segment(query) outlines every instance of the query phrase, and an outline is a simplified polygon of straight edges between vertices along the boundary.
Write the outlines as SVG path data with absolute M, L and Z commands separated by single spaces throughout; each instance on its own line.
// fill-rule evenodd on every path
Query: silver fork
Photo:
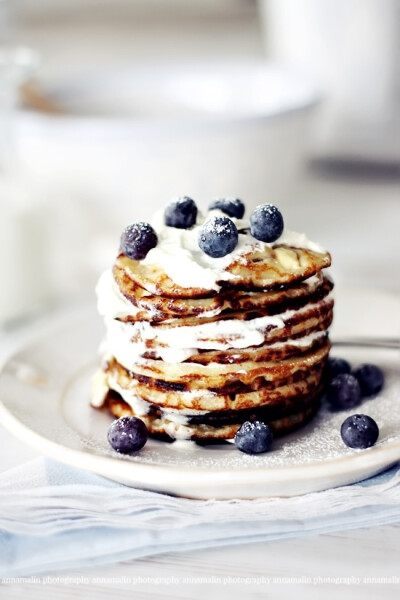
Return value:
M 400 338 L 390 338 L 356 337 L 348 337 L 344 338 L 334 338 L 331 343 L 335 346 L 352 346 L 375 347 L 395 349 L 400 349 Z

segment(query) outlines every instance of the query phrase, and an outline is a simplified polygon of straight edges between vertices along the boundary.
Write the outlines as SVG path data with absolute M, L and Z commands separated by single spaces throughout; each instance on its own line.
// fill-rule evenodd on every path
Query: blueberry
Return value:
M 150 249 L 154 248 L 157 244 L 158 240 L 156 233 L 149 223 L 139 222 L 126 227 L 121 236 L 120 243 L 120 251 L 130 258 L 137 260 L 144 259 Z
M 250 224 L 251 234 L 257 239 L 269 243 L 273 242 L 279 238 L 283 232 L 284 224 L 282 215 L 279 210 L 275 206 L 268 204 L 264 204 L 256 207 L 250 218 Z
M 129 454 L 141 449 L 145 444 L 148 438 L 148 434 L 147 429 L 143 421 L 136 417 L 124 416 L 114 421 L 109 427 L 107 436 L 109 442 L 113 449 L 120 453 Z
M 243 202 L 239 199 L 229 197 L 225 198 L 218 198 L 213 201 L 209 206 L 209 210 L 218 209 L 230 217 L 233 217 L 238 219 L 242 219 L 245 211 L 245 207 Z
M 177 198 L 173 201 L 165 208 L 164 215 L 165 224 L 168 226 L 183 229 L 187 229 L 193 226 L 196 222 L 198 209 L 194 201 L 190 198 L 186 196 Z
M 349 374 L 351 371 L 351 367 L 349 362 L 341 358 L 329 357 L 326 367 L 326 376 L 328 381 L 331 381 L 335 377 L 340 374 L 345 373 Z
M 376 394 L 382 389 L 384 382 L 384 376 L 382 370 L 378 366 L 371 364 L 362 364 L 353 371 L 353 375 L 357 378 L 360 386 L 362 395 L 366 397 L 372 396 Z
M 250 454 L 256 454 L 268 451 L 272 445 L 273 439 L 273 434 L 271 428 L 263 422 L 259 421 L 250 422 L 246 420 L 237 432 L 234 439 L 236 447 L 241 451 Z
M 355 414 L 345 419 L 341 427 L 340 431 L 343 442 L 348 446 L 352 448 L 367 448 L 373 446 L 377 440 L 379 435 L 379 429 L 375 420 L 368 416 L 363 414 Z
M 238 232 L 236 227 L 232 220 L 227 217 L 213 217 L 206 221 L 200 230 L 198 237 L 198 246 L 208 255 L 215 258 L 223 257 L 233 251 L 238 242 Z
M 343 410 L 357 406 L 361 401 L 361 392 L 359 384 L 357 380 L 353 375 L 346 373 L 340 373 L 328 384 L 326 395 L 327 395 L 327 401 L 332 410 Z

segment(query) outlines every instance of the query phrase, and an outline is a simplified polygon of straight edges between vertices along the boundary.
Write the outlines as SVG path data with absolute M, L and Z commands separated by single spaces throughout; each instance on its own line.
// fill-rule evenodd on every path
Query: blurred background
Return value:
M 333 256 L 332 274 L 339 286 L 383 294 L 400 293 L 400 0 L 128 0 L 0 0 L 0 274 L 3 283 L 0 298 L 0 322 L 3 326 L 53 309 L 94 300 L 93 288 L 101 270 L 110 265 L 116 253 L 121 229 L 131 222 L 150 219 L 152 213 L 177 195 L 190 195 L 204 209 L 213 197 L 231 195 L 244 199 L 248 212 L 263 201 L 278 205 L 289 228 L 303 232 L 326 247 Z

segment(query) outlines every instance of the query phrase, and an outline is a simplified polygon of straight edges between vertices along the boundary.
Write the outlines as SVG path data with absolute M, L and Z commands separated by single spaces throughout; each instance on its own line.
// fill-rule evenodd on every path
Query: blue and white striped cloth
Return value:
M 400 465 L 361 483 L 291 498 L 273 498 L 252 500 L 208 501 L 184 499 L 126 487 L 109 481 L 99 476 L 66 466 L 49 459 L 39 458 L 0 475 L 0 577 L 12 577 L 46 573 L 131 559 L 169 551 L 180 551 L 316 534 L 390 523 L 400 520 Z

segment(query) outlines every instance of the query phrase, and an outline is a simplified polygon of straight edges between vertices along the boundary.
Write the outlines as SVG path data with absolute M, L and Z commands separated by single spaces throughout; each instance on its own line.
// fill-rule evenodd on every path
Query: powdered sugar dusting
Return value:
M 238 237 L 238 242 L 233 251 L 222 257 L 216 258 L 209 256 L 200 249 L 198 243 L 198 238 L 202 228 L 210 218 L 227 218 L 222 211 L 215 209 L 210 211 L 204 216 L 199 212 L 194 226 L 189 229 L 181 229 L 165 226 L 163 210 L 157 211 L 152 220 L 152 224 L 158 236 L 158 243 L 156 247 L 151 249 L 143 261 L 143 265 L 154 265 L 163 270 L 174 282 L 183 287 L 201 287 L 205 289 L 220 291 L 220 285 L 216 282 L 234 279 L 235 275 L 228 271 L 227 267 L 235 261 L 247 262 L 246 256 L 249 252 L 264 251 L 266 247 L 272 247 L 276 244 L 288 245 L 293 247 L 308 249 L 322 253 L 326 252 L 320 245 L 308 239 L 305 234 L 294 232 L 285 228 L 280 237 L 272 244 L 265 243 L 254 238 L 250 233 L 248 220 L 230 217 L 231 221 L 241 233 Z
M 220 234 L 229 233 L 231 229 L 230 223 L 227 218 L 219 217 L 215 217 L 210 219 L 204 224 L 203 229 L 211 233 L 214 232 Z
M 238 478 L 248 469 L 282 469 L 323 463 L 334 460 L 343 461 L 344 466 L 347 458 L 359 453 L 370 453 L 391 443 L 396 442 L 400 444 L 400 376 L 398 366 L 398 353 L 387 350 L 372 351 L 367 349 L 358 348 L 352 351 L 334 350 L 333 354 L 347 359 L 355 366 L 363 362 L 373 362 L 383 369 L 385 376 L 385 387 L 378 396 L 366 400 L 356 409 L 333 413 L 323 406 L 317 416 L 307 425 L 295 432 L 274 441 L 272 448 L 268 453 L 257 455 L 247 455 L 238 451 L 233 443 L 215 444 L 200 446 L 194 442 L 172 443 L 150 440 L 142 450 L 133 457 L 122 457 L 120 459 L 143 463 L 193 469 L 234 470 L 238 472 Z M 345 418 L 357 412 L 367 414 L 375 419 L 380 429 L 380 435 L 375 446 L 365 450 L 356 450 L 346 447 L 340 438 L 340 427 Z M 96 453 L 115 456 L 108 447 L 104 437 L 104 421 L 97 435 L 98 441 L 95 447 Z M 66 400 L 81 404 L 82 394 L 76 394 L 77 399 L 71 398 Z
M 386 386 L 379 396 L 366 400 L 359 408 L 332 414 L 324 405 L 312 422 L 298 431 L 274 441 L 273 448 L 270 452 L 259 455 L 247 455 L 239 452 L 233 444 L 213 445 L 199 447 L 192 441 L 198 452 L 187 452 L 187 446 L 177 446 L 173 443 L 168 445 L 168 454 L 165 453 L 165 447 L 155 443 L 140 457 L 134 458 L 140 462 L 161 463 L 192 468 L 225 469 L 236 469 L 240 471 L 247 468 L 282 468 L 307 465 L 323 461 L 340 460 L 359 452 L 370 452 L 394 440 L 400 441 L 400 381 L 398 371 L 393 364 L 390 369 L 382 365 L 385 370 Z M 380 429 L 380 435 L 377 444 L 368 450 L 354 450 L 345 446 L 340 437 L 340 427 L 345 418 L 357 412 L 367 414 L 376 420 Z

